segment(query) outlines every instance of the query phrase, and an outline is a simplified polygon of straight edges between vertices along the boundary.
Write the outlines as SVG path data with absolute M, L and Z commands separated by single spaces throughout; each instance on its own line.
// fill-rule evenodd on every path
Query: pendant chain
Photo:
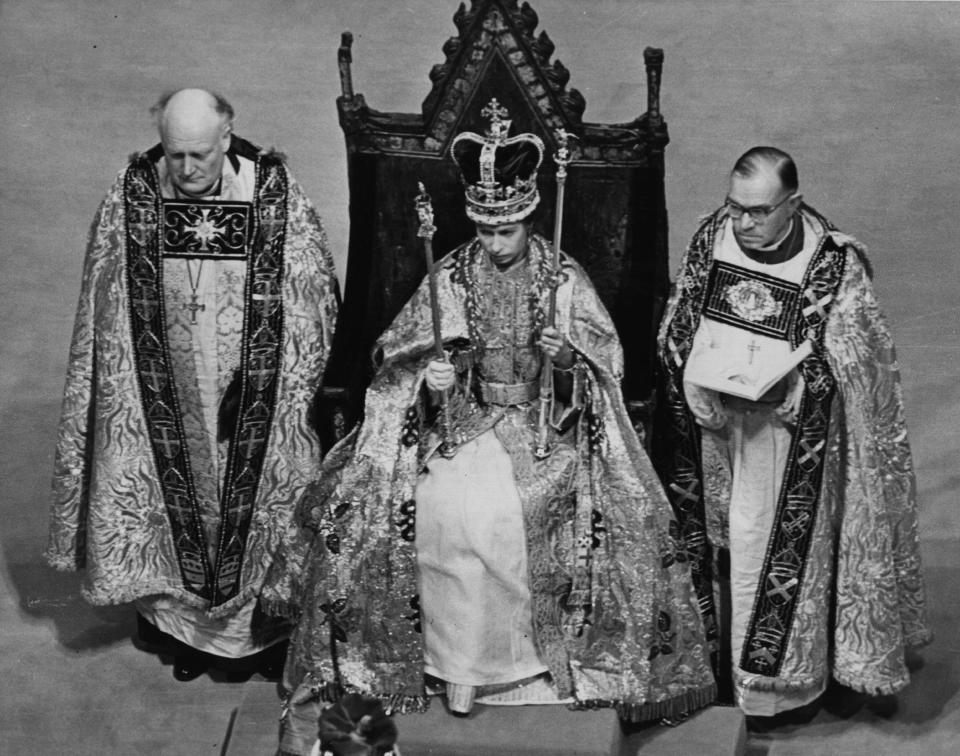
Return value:
M 193 270 L 191 266 L 191 260 L 187 259 L 186 262 L 189 282 L 191 289 L 190 302 L 182 304 L 182 308 L 190 312 L 191 324 L 197 324 L 197 311 L 206 311 L 206 304 L 197 302 L 199 298 L 197 292 L 199 286 L 204 260 L 201 259 L 196 272 L 196 282 L 194 282 Z

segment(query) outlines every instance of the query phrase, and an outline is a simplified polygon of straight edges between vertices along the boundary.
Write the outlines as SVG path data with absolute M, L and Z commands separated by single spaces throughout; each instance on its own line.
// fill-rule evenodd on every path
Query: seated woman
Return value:
M 450 711 L 468 713 L 473 703 L 564 703 L 579 707 L 614 706 L 622 718 L 634 721 L 678 715 L 709 703 L 716 695 L 702 625 L 669 505 L 627 416 L 621 396 L 622 352 L 613 324 L 581 267 L 564 253 L 554 276 L 551 244 L 531 231 L 530 216 L 538 204 L 537 175 L 544 147 L 535 135 L 507 138 L 509 124 L 494 106 L 488 135 L 460 134 L 451 148 L 466 185 L 467 216 L 476 224 L 477 236 L 448 255 L 438 266 L 436 287 L 448 360 L 434 357 L 430 288 L 425 281 L 377 342 L 379 369 L 366 395 L 364 423 L 329 452 L 321 478 L 300 504 L 303 521 L 317 533 L 309 563 L 301 616 L 285 674 L 291 698 L 280 752 L 305 753 L 295 733 L 298 720 L 309 730 L 323 702 L 353 691 L 380 698 L 393 711 L 424 710 L 432 693 L 443 693 Z M 538 443 L 541 401 L 549 402 L 548 455 Z M 550 363 L 552 388 L 541 397 L 540 373 Z M 556 324 L 548 323 L 550 288 L 556 282 Z

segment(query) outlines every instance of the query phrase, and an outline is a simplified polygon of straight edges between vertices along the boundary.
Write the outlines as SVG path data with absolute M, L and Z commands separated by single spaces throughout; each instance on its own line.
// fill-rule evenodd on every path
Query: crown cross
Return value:
M 488 134 L 499 142 L 506 138 L 510 128 L 511 122 L 507 117 L 509 113 L 507 109 L 501 106 L 495 97 L 490 100 L 489 104 L 481 110 L 481 116 L 490 119 L 490 125 L 488 129 Z

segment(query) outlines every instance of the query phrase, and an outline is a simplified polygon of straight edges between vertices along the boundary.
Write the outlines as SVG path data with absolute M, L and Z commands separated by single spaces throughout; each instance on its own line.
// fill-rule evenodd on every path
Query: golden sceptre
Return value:
M 557 129 L 555 133 L 558 147 L 554 157 L 557 168 L 556 174 L 557 186 L 554 229 L 552 244 L 552 259 L 548 310 L 545 326 L 555 327 L 557 290 L 560 282 L 560 246 L 562 233 L 565 183 L 570 156 L 568 141 L 574 135 L 562 129 Z M 551 452 L 549 437 L 550 418 L 554 388 L 553 377 L 553 359 L 548 355 L 544 355 L 540 379 L 540 399 L 538 433 L 534 451 L 535 456 L 540 459 L 546 458 Z
M 419 193 L 415 199 L 415 205 L 420 223 L 417 236 L 423 240 L 423 245 L 428 277 L 435 353 L 436 359 L 443 361 L 447 360 L 443 347 L 441 328 L 441 316 L 438 296 L 436 270 L 433 255 L 432 240 L 436 230 L 434 223 L 434 215 L 430 197 L 427 193 L 422 182 L 418 182 Z M 448 458 L 453 456 L 456 450 L 456 446 L 452 439 L 452 427 L 448 397 L 448 390 L 443 390 L 440 394 L 440 432 L 441 442 L 438 450 L 441 455 Z

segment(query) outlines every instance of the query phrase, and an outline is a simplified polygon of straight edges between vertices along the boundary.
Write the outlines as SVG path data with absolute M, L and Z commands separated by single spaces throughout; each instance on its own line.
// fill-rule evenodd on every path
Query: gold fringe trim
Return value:
M 883 696 L 892 695 L 905 688 L 909 681 L 909 676 L 892 680 L 866 682 L 852 678 L 847 677 L 842 674 L 834 674 L 834 679 L 841 684 L 855 691 L 871 696 Z
M 424 713 L 428 710 L 430 703 L 430 699 L 426 695 L 422 696 L 413 696 L 402 694 L 382 694 L 377 697 L 383 705 L 385 712 L 389 715 L 397 714 Z
M 321 685 L 318 692 L 320 700 L 327 703 L 334 703 L 347 693 L 357 693 L 366 698 L 373 698 L 380 702 L 388 716 L 395 714 L 425 713 L 430 707 L 430 697 L 426 695 L 413 695 L 398 693 L 371 693 L 352 686 L 343 687 L 331 682 Z
M 746 680 L 745 675 L 736 669 L 736 685 L 749 690 L 781 692 L 801 692 L 824 684 L 823 678 L 810 676 L 791 680 L 775 677 L 763 677 L 752 675 Z
M 627 722 L 636 723 L 678 717 L 709 705 L 714 702 L 717 696 L 717 686 L 712 682 L 710 685 L 690 691 L 682 695 L 664 701 L 639 703 L 608 699 L 593 699 L 575 702 L 568 707 L 572 710 L 590 710 L 608 708 L 614 708 L 620 719 Z
M 266 600 L 261 598 L 258 602 L 260 609 L 268 616 L 286 619 L 294 622 L 299 619 L 301 612 L 300 607 L 292 601 L 276 600 Z

